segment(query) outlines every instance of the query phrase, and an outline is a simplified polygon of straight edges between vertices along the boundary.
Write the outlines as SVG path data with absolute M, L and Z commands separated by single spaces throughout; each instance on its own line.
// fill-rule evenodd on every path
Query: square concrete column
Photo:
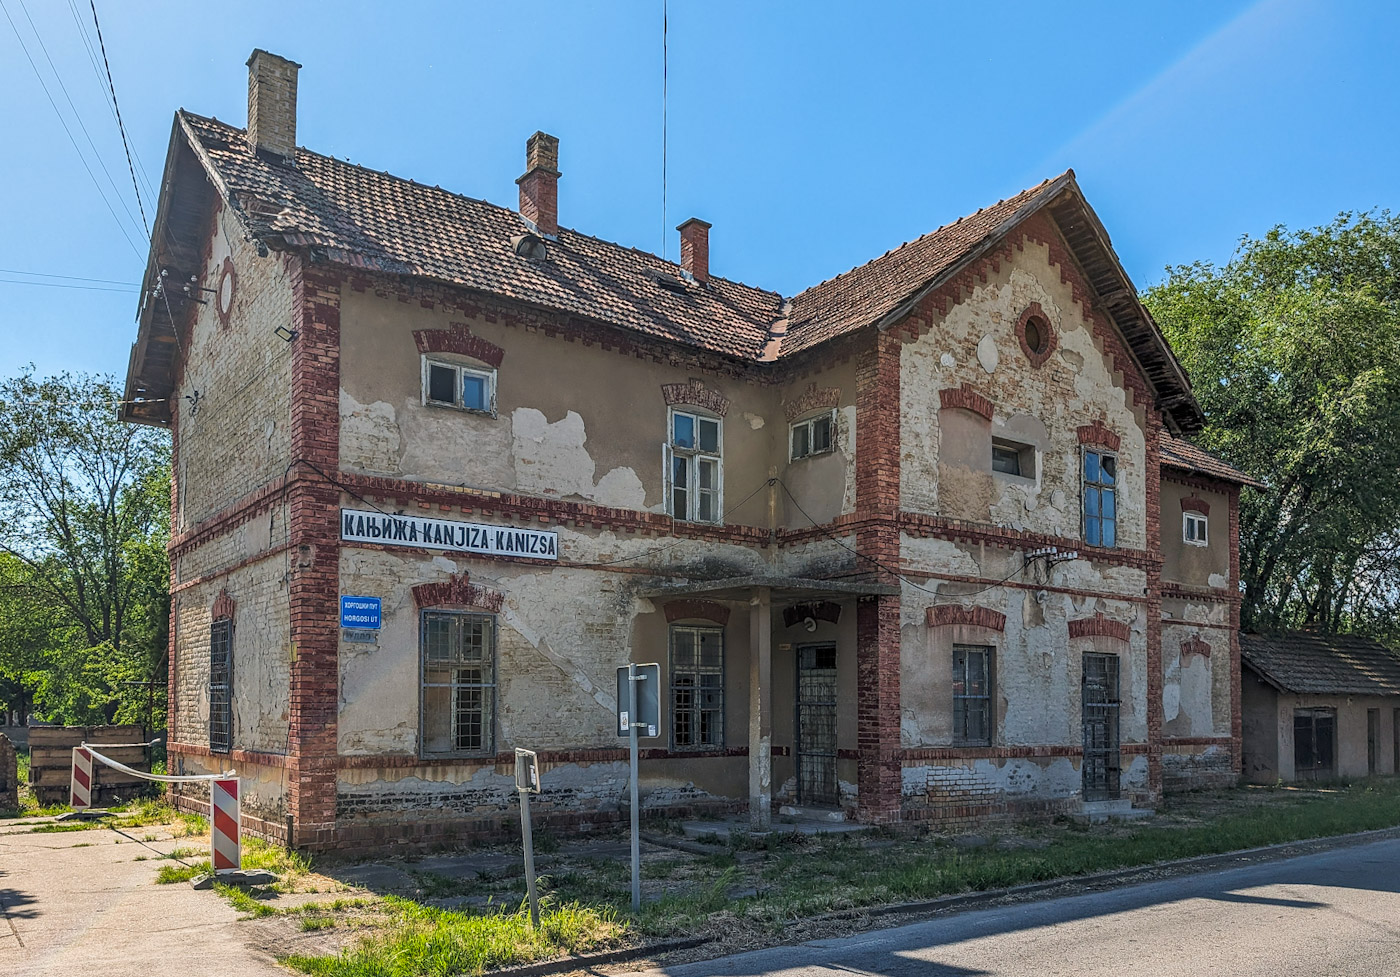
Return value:
M 749 743 L 749 786 L 751 831 L 766 832 L 771 829 L 771 800 L 772 778 L 771 754 L 772 720 L 771 685 L 772 680 L 771 649 L 772 624 L 770 587 L 757 587 L 750 597 Z

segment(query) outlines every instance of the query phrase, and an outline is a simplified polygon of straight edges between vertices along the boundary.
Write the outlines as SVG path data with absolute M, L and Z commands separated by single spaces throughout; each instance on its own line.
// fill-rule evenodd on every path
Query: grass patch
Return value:
M 316 931 L 335 927 L 336 923 L 334 919 L 328 916 L 306 916 L 300 922 L 300 929 L 304 932 Z
M 421 974 L 482 974 L 485 970 L 600 949 L 616 944 L 626 929 L 611 909 L 600 910 L 575 904 L 543 907 L 540 928 L 532 929 L 526 907 L 510 913 L 474 915 L 428 908 L 406 900 L 389 897 L 384 902 L 392 917 L 392 932 L 367 937 L 355 947 L 333 957 L 296 955 L 283 958 L 282 963 L 316 977 L 414 977 Z
M 184 865 L 164 865 L 159 868 L 156 879 L 156 884 L 171 884 L 187 882 L 199 875 L 210 874 L 210 864 L 208 859 L 200 862 Z

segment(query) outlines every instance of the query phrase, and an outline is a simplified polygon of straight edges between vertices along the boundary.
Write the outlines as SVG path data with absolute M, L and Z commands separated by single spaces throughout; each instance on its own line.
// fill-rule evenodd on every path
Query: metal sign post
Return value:
M 640 909 L 640 845 L 639 824 L 638 735 L 657 736 L 659 731 L 659 664 L 652 663 L 640 665 L 633 663 L 618 669 L 619 735 L 627 735 L 629 740 L 632 909 L 636 911 Z
M 530 794 L 540 792 L 540 784 L 537 756 L 534 751 L 516 748 L 516 784 L 520 799 L 524 861 L 532 928 L 539 929 L 539 917 L 530 810 Z

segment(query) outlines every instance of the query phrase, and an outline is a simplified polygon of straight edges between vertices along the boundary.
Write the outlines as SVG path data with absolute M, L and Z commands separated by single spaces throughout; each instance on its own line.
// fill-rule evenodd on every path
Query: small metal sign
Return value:
M 515 753 L 515 774 L 516 786 L 518 790 L 539 793 L 541 789 L 539 774 L 537 755 L 534 751 L 516 748 Z
M 660 709 L 659 664 L 636 664 L 637 686 L 637 715 L 634 720 L 639 737 L 657 737 L 660 730 Z M 628 712 L 629 692 L 629 666 L 623 666 L 617 669 L 617 694 L 618 698 L 617 719 L 618 736 L 629 736 Z
M 381 599 L 377 597 L 340 595 L 341 629 L 379 629 L 381 625 Z

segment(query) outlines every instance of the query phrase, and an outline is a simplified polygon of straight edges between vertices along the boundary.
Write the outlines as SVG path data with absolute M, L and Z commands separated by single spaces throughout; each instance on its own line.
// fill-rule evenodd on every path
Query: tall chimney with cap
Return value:
M 537 130 L 527 141 L 527 171 L 516 181 L 519 186 L 519 211 L 522 216 L 533 223 L 541 233 L 552 236 L 558 233 L 557 183 L 561 174 L 558 169 L 558 156 L 559 138 Z
M 249 70 L 247 139 L 255 152 L 274 154 L 285 159 L 294 159 L 296 146 L 297 78 L 301 65 L 261 49 L 255 49 L 247 62 Z
M 680 253 L 682 270 L 690 274 L 697 283 L 704 284 L 709 280 L 709 255 L 708 232 L 712 225 L 698 218 L 692 217 L 678 226 L 681 237 Z

